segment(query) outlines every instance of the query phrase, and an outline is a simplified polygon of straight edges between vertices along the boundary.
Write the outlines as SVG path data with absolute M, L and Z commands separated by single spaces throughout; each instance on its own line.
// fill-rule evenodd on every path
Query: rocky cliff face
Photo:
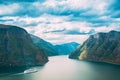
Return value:
M 34 44 L 44 51 L 44 53 L 48 56 L 53 56 L 58 55 L 58 53 L 56 49 L 55 51 L 55 47 L 50 43 L 36 36 L 32 35 L 30 35 Z
M 14 26 L 6 25 L 2 25 L 1 23 L 0 28 L 0 68 L 6 67 L 8 68 L 25 67 L 32 66 L 41 65 L 45 64 L 48 60 L 47 56 L 43 53 L 43 51 L 39 49 L 33 44 L 31 39 L 29 35 L 24 29 Z
M 60 55 L 67 55 L 74 51 L 79 45 L 79 44 L 75 42 L 72 42 L 63 44 L 57 45 L 55 45 L 55 47 L 57 51 Z
M 115 31 L 111 31 L 108 33 L 100 33 L 93 35 L 90 36 L 89 39 L 86 40 L 83 44 L 84 45 L 82 45 L 77 49 L 76 50 L 76 51 L 70 54 L 69 58 L 76 58 L 81 60 L 96 61 L 101 62 L 105 62 L 109 63 L 118 64 L 120 65 L 120 32 Z

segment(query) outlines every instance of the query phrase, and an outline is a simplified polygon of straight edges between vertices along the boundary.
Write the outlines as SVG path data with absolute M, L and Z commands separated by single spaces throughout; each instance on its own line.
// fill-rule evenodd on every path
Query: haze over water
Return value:
M 49 61 L 45 66 L 41 67 L 37 67 L 38 71 L 39 72 L 27 74 L 19 73 L 21 74 L 11 74 L 6 76 L 2 76 L 1 75 L 0 80 L 120 80 L 120 75 L 119 77 L 120 71 L 120 66 L 113 65 L 104 63 L 99 63 L 83 61 L 79 61 L 71 59 L 68 59 L 68 56 L 55 56 L 53 57 L 49 57 Z

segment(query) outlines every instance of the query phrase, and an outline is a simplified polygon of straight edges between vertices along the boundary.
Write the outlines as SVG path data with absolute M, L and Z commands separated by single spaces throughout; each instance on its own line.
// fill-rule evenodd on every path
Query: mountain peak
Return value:
M 119 31 L 112 30 L 108 33 L 120 33 Z
M 91 61 L 104 62 L 116 64 L 119 64 L 120 66 L 120 32 L 116 31 L 111 31 L 107 33 L 98 33 L 94 35 L 92 35 L 78 48 L 72 53 L 71 53 L 69 57 L 71 58 L 75 58 L 85 60 Z
M 31 39 L 28 33 L 23 29 L 15 26 L 7 25 L 0 25 L 0 71 L 1 73 L 1 68 L 13 69 L 17 67 L 17 69 L 20 69 L 20 67 L 25 67 L 30 66 L 28 67 L 32 66 L 41 65 L 45 64 L 48 60 L 47 56 L 44 54 L 45 53 L 33 44 Z

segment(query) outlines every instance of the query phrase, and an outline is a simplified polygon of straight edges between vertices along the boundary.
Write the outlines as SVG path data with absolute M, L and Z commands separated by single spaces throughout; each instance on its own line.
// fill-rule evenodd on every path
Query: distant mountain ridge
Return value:
M 55 47 L 58 52 L 58 54 L 67 55 L 74 51 L 80 44 L 79 44 L 75 42 L 69 42 L 71 43 L 66 43 L 58 45 L 55 45 Z
M 42 39 L 41 38 L 31 34 L 30 35 L 34 44 L 44 51 L 46 55 L 50 56 L 63 55 L 67 55 L 74 51 L 79 44 L 75 42 L 66 43 L 58 45 L 54 45 L 49 42 L 46 41 Z
M 69 58 L 74 58 L 82 60 L 94 61 L 101 62 L 105 62 L 115 64 L 119 64 L 120 66 L 120 32 L 116 31 L 111 31 L 108 33 L 98 33 L 94 35 L 92 35 L 78 48 L 72 53 L 69 56 Z
M 30 34 L 31 37 L 34 44 L 44 51 L 44 53 L 48 56 L 53 56 L 58 55 L 58 52 L 57 52 L 52 44 L 34 35 Z

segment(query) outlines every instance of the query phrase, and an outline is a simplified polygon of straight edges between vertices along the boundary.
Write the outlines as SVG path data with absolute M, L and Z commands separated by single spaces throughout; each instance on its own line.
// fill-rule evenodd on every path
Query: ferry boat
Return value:
M 32 69 L 28 69 L 24 71 L 25 74 L 37 72 L 38 70 L 35 68 L 30 68 Z

